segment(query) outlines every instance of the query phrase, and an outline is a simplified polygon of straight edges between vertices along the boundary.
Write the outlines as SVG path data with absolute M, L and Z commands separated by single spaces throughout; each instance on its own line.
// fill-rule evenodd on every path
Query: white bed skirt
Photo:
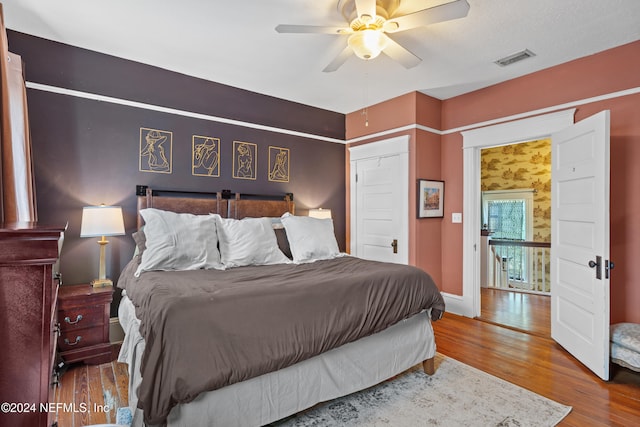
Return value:
M 349 394 L 377 384 L 435 355 L 436 349 L 429 313 L 425 311 L 376 334 L 358 340 L 283 369 L 212 391 L 203 393 L 192 402 L 174 407 L 168 418 L 168 427 L 189 427 L 203 425 L 218 427 L 253 427 L 265 425 L 301 411 L 318 403 Z M 141 381 L 139 366 L 145 343 L 138 331 L 139 323 L 131 302 L 124 294 L 119 307 L 119 318 L 125 332 L 125 338 L 117 361 L 128 364 L 129 378 L 129 404 L 134 415 L 133 426 L 143 427 L 142 410 L 136 409 L 137 399 L 136 390 Z

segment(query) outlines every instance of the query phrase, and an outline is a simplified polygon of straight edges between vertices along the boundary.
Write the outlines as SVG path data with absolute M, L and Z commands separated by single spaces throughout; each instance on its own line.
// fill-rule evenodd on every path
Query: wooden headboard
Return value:
M 292 199 L 292 194 L 287 194 L 283 196 L 268 196 L 250 195 L 235 193 L 235 199 L 229 200 L 228 218 L 241 219 L 247 217 L 278 217 L 287 212 L 295 214 L 295 206 Z
M 293 194 L 289 193 L 282 195 L 263 195 L 232 193 L 228 190 L 214 193 L 151 189 L 149 186 L 140 185 L 136 187 L 137 203 L 137 224 L 139 229 L 144 223 L 139 211 L 146 208 L 153 208 L 181 213 L 203 214 L 216 213 L 225 218 L 241 219 L 247 217 L 278 217 L 286 212 L 295 213 L 295 206 L 293 200 Z

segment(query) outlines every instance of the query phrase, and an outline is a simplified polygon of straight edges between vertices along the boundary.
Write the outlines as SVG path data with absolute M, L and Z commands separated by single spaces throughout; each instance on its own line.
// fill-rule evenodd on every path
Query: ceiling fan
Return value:
M 348 27 L 315 26 L 309 25 L 279 25 L 275 28 L 278 33 L 315 33 L 341 35 L 348 36 L 347 45 L 343 51 L 324 68 L 323 72 L 332 72 L 338 69 L 353 53 L 360 58 L 367 60 L 375 58 L 382 52 L 398 62 L 408 69 L 417 66 L 422 60 L 394 40 L 389 34 L 405 31 L 418 27 L 465 17 L 468 13 L 470 7 L 466 0 L 456 0 L 437 6 L 398 16 L 394 14 L 400 4 L 401 0 L 339 0 L 338 8 L 349 23 Z

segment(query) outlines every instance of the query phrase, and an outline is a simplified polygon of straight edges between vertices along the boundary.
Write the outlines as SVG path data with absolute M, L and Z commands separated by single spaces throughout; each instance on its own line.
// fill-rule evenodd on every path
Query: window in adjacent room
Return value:
M 482 211 L 483 225 L 492 232 L 491 239 L 498 239 L 531 241 L 533 236 L 533 189 L 526 189 L 522 190 L 510 190 L 488 191 L 482 192 Z M 527 251 L 520 247 L 495 247 L 499 250 L 506 252 L 497 254 L 507 258 L 509 275 L 509 280 L 527 282 L 529 274 L 529 263 L 527 257 Z

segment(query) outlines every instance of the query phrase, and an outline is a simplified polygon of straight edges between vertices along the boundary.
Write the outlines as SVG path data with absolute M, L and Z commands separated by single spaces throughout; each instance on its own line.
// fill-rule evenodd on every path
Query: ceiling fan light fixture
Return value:
M 327 73 L 335 71 L 346 62 L 349 57 L 353 54 L 364 60 L 374 59 L 383 51 L 388 57 L 397 62 L 407 69 L 415 67 L 422 62 L 421 58 L 411 52 L 387 34 L 403 31 L 460 18 L 467 16 L 470 8 L 468 0 L 438 0 L 446 2 L 437 6 L 433 6 L 405 14 L 397 13 L 402 0 L 337 0 L 339 10 L 348 23 L 348 27 L 341 27 L 306 25 L 278 25 L 275 30 L 279 33 L 294 33 L 305 34 L 314 33 L 346 36 L 348 43 L 342 50 L 322 71 Z
M 386 39 L 381 31 L 372 29 L 365 29 L 356 32 L 349 37 L 348 42 L 349 46 L 359 58 L 367 60 L 376 58 L 386 46 Z

